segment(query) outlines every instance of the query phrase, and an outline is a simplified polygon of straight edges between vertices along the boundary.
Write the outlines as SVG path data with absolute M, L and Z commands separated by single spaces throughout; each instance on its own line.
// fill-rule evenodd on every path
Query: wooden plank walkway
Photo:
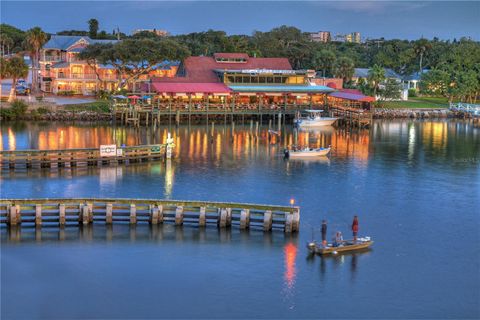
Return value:
M 154 225 L 164 223 L 169 223 L 179 226 L 186 224 L 195 225 L 199 227 L 215 226 L 219 228 L 236 227 L 243 229 L 253 228 L 268 231 L 279 229 L 287 233 L 298 232 L 300 219 L 300 208 L 295 206 L 283 206 L 237 203 L 140 199 L 128 199 L 67 198 L 63 199 L 0 199 L 0 224 L 5 224 L 9 227 L 17 227 L 22 225 L 39 227 L 50 225 L 64 226 L 69 225 L 87 225 L 97 223 L 110 224 L 123 222 L 129 224 L 148 223 Z
M 47 150 L 26 150 L 0 151 L 0 168 L 10 170 L 24 168 L 38 168 L 49 167 L 47 168 L 69 167 L 113 165 L 120 163 L 138 162 L 162 159 L 165 155 L 166 146 L 160 145 L 146 145 L 123 147 L 117 147 L 117 150 L 121 150 L 119 155 L 111 157 L 101 157 L 99 148 L 69 149 Z

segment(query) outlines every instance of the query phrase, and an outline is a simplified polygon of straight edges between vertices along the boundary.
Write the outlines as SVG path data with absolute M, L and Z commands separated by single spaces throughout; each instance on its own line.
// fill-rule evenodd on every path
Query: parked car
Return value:
M 16 84 L 16 94 L 19 95 L 29 95 L 31 91 L 31 90 L 27 82 L 23 79 L 19 79 Z
M 30 93 L 30 88 L 27 86 L 17 85 L 16 88 L 16 94 L 19 95 L 29 95 Z

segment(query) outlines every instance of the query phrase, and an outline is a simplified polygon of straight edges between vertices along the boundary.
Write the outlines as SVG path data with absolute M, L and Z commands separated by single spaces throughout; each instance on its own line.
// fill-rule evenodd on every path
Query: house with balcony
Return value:
M 81 95 L 93 95 L 100 90 L 105 90 L 110 91 L 115 89 L 120 79 L 115 68 L 111 65 L 98 64 L 95 66 L 90 66 L 86 61 L 78 59 L 78 54 L 84 50 L 88 45 L 98 43 L 115 43 L 119 40 L 102 40 L 92 39 L 87 36 L 74 36 L 52 35 L 51 39 L 45 44 L 40 53 L 40 78 L 41 90 L 46 93 L 61 94 L 66 92 Z M 133 91 L 143 83 L 149 81 L 150 77 L 154 77 L 175 76 L 179 62 L 172 62 L 166 61 L 159 64 L 147 75 L 143 75 L 133 83 L 129 85 L 129 90 Z

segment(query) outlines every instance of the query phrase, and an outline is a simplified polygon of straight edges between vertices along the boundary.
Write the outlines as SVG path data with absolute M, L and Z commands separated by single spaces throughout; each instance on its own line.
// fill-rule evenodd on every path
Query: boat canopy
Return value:
M 324 111 L 325 110 L 320 110 L 306 109 L 308 110 L 304 110 L 304 112 L 313 113 L 320 113 Z

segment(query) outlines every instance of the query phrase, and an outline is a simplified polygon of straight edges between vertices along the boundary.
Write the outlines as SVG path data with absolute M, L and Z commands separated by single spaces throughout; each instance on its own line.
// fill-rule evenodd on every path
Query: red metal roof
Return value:
M 183 67 L 185 71 L 185 76 L 183 76 L 156 78 L 152 79 L 153 82 L 177 82 L 200 83 L 204 83 L 221 82 L 213 70 L 217 69 L 232 70 L 257 69 L 284 70 L 293 70 L 287 58 L 257 58 L 249 57 L 246 63 L 228 63 L 222 62 L 218 64 L 213 57 L 199 56 L 191 56 L 184 60 Z
M 205 93 L 209 94 L 218 93 L 229 93 L 233 91 L 222 83 L 169 83 L 155 82 L 151 84 L 153 88 L 157 93 L 169 93 L 173 94 L 178 93 Z
M 249 58 L 248 54 L 244 53 L 215 53 L 214 56 L 215 59 L 244 59 L 248 60 Z
M 338 91 L 330 94 L 329 96 L 342 99 L 354 101 L 367 102 L 374 102 L 375 98 L 374 97 L 366 96 L 360 93 L 355 93 L 343 91 Z

